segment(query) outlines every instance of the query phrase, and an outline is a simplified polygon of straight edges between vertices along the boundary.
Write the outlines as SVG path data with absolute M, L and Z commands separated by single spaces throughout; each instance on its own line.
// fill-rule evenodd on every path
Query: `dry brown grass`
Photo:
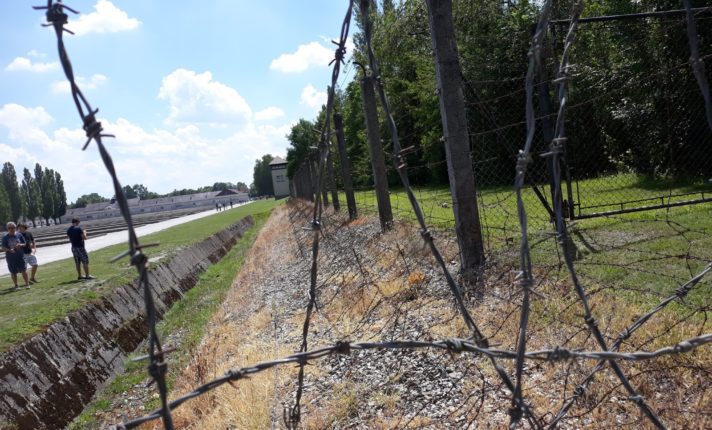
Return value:
M 433 270 L 423 269 L 434 261 L 413 226 L 399 224 L 360 251 L 368 261 L 361 267 L 347 266 L 323 284 L 318 309 L 311 318 L 310 335 L 328 332 L 330 338 L 356 341 L 383 336 L 389 329 L 408 321 L 425 321 L 422 339 L 439 339 L 468 336 L 467 328 L 453 306 L 453 300 Z M 212 328 L 194 361 L 185 371 L 175 393 L 181 393 L 203 381 L 242 366 L 289 355 L 299 345 L 283 346 L 275 336 L 275 323 L 289 339 L 300 339 L 304 313 L 291 313 L 260 301 L 260 273 L 270 271 L 276 243 L 292 243 L 283 239 L 289 232 L 288 206 L 277 209 L 258 238 L 222 309 L 215 316 Z M 621 367 L 648 403 L 673 428 L 712 428 L 712 391 L 701 375 L 710 375 L 712 356 L 705 348 L 688 354 L 642 362 L 621 362 Z M 342 428 L 356 417 L 363 426 L 374 429 L 407 428 L 439 428 L 440 422 L 417 414 L 390 387 L 408 379 L 397 370 L 382 388 L 365 385 L 355 375 L 347 374 L 324 393 L 306 389 L 302 403 L 302 426 L 307 429 Z M 237 383 L 235 388 L 226 386 L 186 403 L 174 414 L 179 428 L 269 428 L 282 413 L 280 402 L 291 401 L 294 388 L 294 367 L 280 367 Z M 542 270 L 534 275 L 537 279 L 528 334 L 528 350 L 547 349 L 557 345 L 588 350 L 601 349 L 586 332 L 581 309 L 567 276 L 556 277 Z M 472 395 L 468 406 L 458 413 L 486 428 L 500 428 L 508 423 L 509 392 L 500 388 L 500 378 L 488 362 L 471 354 L 451 355 L 439 352 L 422 352 L 432 360 L 465 373 L 455 396 Z M 611 370 L 606 368 L 596 376 L 581 400 L 571 409 L 568 420 L 560 428 L 595 429 L 617 427 L 632 429 L 649 427 Z M 467 305 L 493 346 L 513 350 L 517 341 L 521 298 L 511 267 L 494 267 L 484 278 L 485 298 Z M 526 363 L 524 396 L 538 414 L 556 411 L 595 364 L 592 360 L 555 363 Z M 709 330 L 709 324 L 695 317 L 683 322 L 679 313 L 666 311 L 651 319 L 620 350 L 657 349 Z M 618 333 L 649 309 L 616 296 L 604 289 L 588 298 L 601 328 L 611 345 Z M 306 367 L 311 383 L 330 376 L 326 365 Z M 381 412 L 376 416 L 363 416 L 362 406 L 369 403 Z M 289 263 L 300 254 L 295 248 L 278 254 Z M 374 219 L 361 218 L 340 228 L 357 228 Z M 445 254 L 450 262 L 455 242 L 446 240 Z M 294 295 L 303 295 L 309 283 L 306 272 L 304 283 Z M 330 257 L 321 252 L 320 268 L 330 264 Z M 509 373 L 513 374 L 513 361 L 501 361 Z M 324 344 L 310 337 L 310 349 Z M 708 416 L 685 411 L 707 411 Z
M 194 358 L 177 382 L 171 397 L 182 395 L 191 389 L 228 371 L 286 355 L 291 352 L 275 339 L 273 331 L 274 310 L 260 302 L 259 285 L 260 274 L 270 270 L 275 241 L 283 236 L 283 225 L 287 222 L 287 209 L 282 206 L 277 208 L 260 233 L 232 288 L 220 309 L 213 318 L 209 332 L 204 338 Z M 190 429 L 219 428 L 262 429 L 270 427 L 275 388 L 284 382 L 284 369 L 275 368 L 240 381 L 233 386 L 225 385 L 190 401 L 174 412 L 175 427 Z M 284 252 L 279 257 L 284 261 L 293 258 L 292 253 Z

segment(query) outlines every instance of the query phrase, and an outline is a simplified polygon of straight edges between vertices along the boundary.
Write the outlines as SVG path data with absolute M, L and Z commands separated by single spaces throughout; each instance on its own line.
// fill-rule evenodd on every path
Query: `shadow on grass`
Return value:
M 57 287 L 58 286 L 70 285 L 80 283 L 88 281 L 84 279 L 72 279 L 64 282 L 57 283 Z

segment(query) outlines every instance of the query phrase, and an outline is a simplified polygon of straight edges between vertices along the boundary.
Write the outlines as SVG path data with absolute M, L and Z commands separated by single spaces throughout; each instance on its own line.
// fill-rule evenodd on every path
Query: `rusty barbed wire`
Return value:
M 303 364 L 335 354 L 348 355 L 356 351 L 406 349 L 435 349 L 453 353 L 473 353 L 493 358 L 514 360 L 518 357 L 516 351 L 493 348 L 484 348 L 469 339 L 454 338 L 435 341 L 404 340 L 380 342 L 363 342 L 351 343 L 347 341 L 337 342 L 333 345 L 293 354 L 280 359 L 262 362 L 249 366 L 229 371 L 223 376 L 210 381 L 196 388 L 192 391 L 169 402 L 168 406 L 171 411 L 187 401 L 213 390 L 225 384 L 249 378 L 250 376 L 275 367 L 294 363 Z M 609 351 L 581 351 L 558 347 L 548 349 L 529 351 L 524 355 L 527 359 L 545 362 L 557 362 L 577 359 L 594 360 L 617 360 L 640 361 L 649 360 L 668 355 L 684 354 L 702 346 L 712 343 L 712 334 L 706 334 L 678 342 L 674 345 L 647 352 L 643 351 L 624 353 Z M 135 428 L 147 422 L 161 418 L 162 413 L 160 409 L 146 415 L 111 427 L 114 430 L 126 430 Z
M 167 386 L 166 379 L 167 365 L 164 359 L 167 351 L 163 350 L 156 329 L 157 316 L 151 289 L 148 278 L 148 258 L 143 252 L 143 248 L 155 245 L 141 245 L 134 229 L 128 202 L 121 186 L 111 157 L 103 143 L 102 138 L 115 136 L 108 134 L 104 134 L 101 123 L 95 119 L 99 109 L 92 109 L 76 83 L 72 66 L 65 48 L 63 38 L 64 32 L 73 33 L 63 27 L 68 23 L 68 15 L 63 11 L 66 9 L 77 15 L 77 11 L 65 5 L 59 0 L 55 2 L 48 0 L 46 6 L 34 6 L 34 10 L 46 10 L 47 25 L 54 28 L 58 43 L 58 52 L 63 70 L 70 84 L 71 92 L 75 105 L 83 123 L 83 128 L 88 139 L 82 148 L 84 151 L 93 140 L 96 144 L 103 162 L 111 178 L 115 193 L 115 197 L 127 226 L 128 234 L 128 250 L 116 257 L 115 260 L 129 255 L 131 265 L 136 267 L 139 277 L 139 284 L 143 290 L 149 334 L 148 372 L 157 386 L 162 407 L 160 414 L 166 429 L 172 430 L 173 426 L 172 419 L 167 404 Z
M 405 168 L 407 164 L 403 154 L 404 150 L 400 146 L 397 126 L 391 113 L 388 100 L 385 91 L 377 60 L 372 46 L 371 27 L 369 12 L 370 0 L 361 0 L 360 11 L 370 68 L 375 80 L 375 86 L 385 115 L 393 145 L 394 162 L 395 166 L 421 229 L 421 236 L 428 245 L 432 253 L 442 270 L 465 323 L 472 332 L 475 339 L 481 346 L 488 347 L 487 339 L 480 330 L 464 304 L 461 289 L 457 284 L 449 271 L 441 254 L 435 244 L 431 233 L 426 224 L 422 210 L 413 191 Z M 514 393 L 517 389 L 505 369 L 498 364 L 494 357 L 490 357 L 493 366 L 510 391 Z M 524 414 L 533 428 L 541 428 L 540 424 L 529 406 L 523 403 L 518 411 L 509 411 L 513 414 Z
M 522 395 L 524 360 L 547 362 L 594 360 L 600 362 L 579 387 L 585 386 L 595 373 L 607 364 L 617 369 L 616 360 L 643 361 L 665 356 L 682 354 L 712 343 L 712 334 L 704 334 L 652 351 L 617 352 L 622 343 L 658 312 L 674 301 L 683 299 L 712 269 L 711 263 L 654 308 L 622 331 L 611 347 L 607 348 L 586 301 L 587 295 L 577 277 L 564 239 L 568 231 L 562 216 L 561 198 L 554 199 L 556 229 L 566 264 L 584 309 L 586 325 L 603 350 L 588 351 L 557 346 L 552 348 L 527 351 L 526 338 L 528 333 L 529 303 L 534 279 L 528 239 L 527 217 L 521 192 L 524 185 L 527 165 L 530 161 L 531 138 L 528 137 L 517 164 L 515 187 L 522 240 L 520 254 L 519 286 L 523 295 L 517 344 L 514 350 L 491 347 L 465 306 L 460 287 L 456 284 L 435 244 L 425 222 L 425 217 L 409 183 L 406 166 L 402 158 L 395 121 L 389 111 L 388 103 L 371 45 L 367 0 L 361 2 L 368 52 L 372 70 L 378 81 L 377 87 L 394 143 L 394 161 L 421 229 L 421 235 L 440 267 L 458 307 L 458 312 L 474 336 L 465 339 L 454 338 L 437 341 L 399 340 L 384 342 L 356 342 L 340 341 L 331 346 L 309 350 L 307 342 L 311 316 L 317 310 L 319 237 L 324 234 L 322 196 L 326 153 L 328 149 L 329 121 L 339 67 L 343 61 L 353 5 L 350 1 L 333 63 L 332 84 L 328 91 L 327 115 L 320 142 L 315 193 L 317 198 L 309 230 L 313 232 L 310 284 L 300 352 L 285 357 L 230 371 L 224 376 L 197 387 L 191 392 L 169 402 L 167 398 L 165 351 L 161 346 L 156 330 L 156 312 L 148 279 L 147 258 L 142 251 L 147 245 L 140 245 L 133 228 L 127 201 L 117 177 L 112 160 L 101 141 L 103 129 L 95 117 L 98 110 L 93 111 L 76 84 L 62 38 L 67 18 L 64 9 L 77 13 L 59 1 L 55 3 L 49 0 L 47 6 L 36 9 L 47 9 L 47 21 L 55 28 L 63 68 L 72 89 L 72 96 L 84 126 L 88 140 L 83 149 L 94 140 L 111 177 L 122 214 L 129 228 L 129 250 L 119 257 L 129 255 L 139 274 L 139 281 L 143 289 L 150 334 L 149 373 L 158 386 L 162 406 L 148 415 L 111 427 L 117 429 L 128 429 L 161 418 L 165 428 L 172 429 L 171 411 L 187 401 L 221 386 L 277 366 L 297 363 L 300 369 L 295 403 L 290 412 L 284 411 L 284 422 L 290 429 L 298 426 L 301 416 L 300 405 L 304 384 L 304 369 L 308 362 L 336 354 L 347 355 L 354 351 L 409 349 L 433 349 L 446 351 L 451 354 L 468 353 L 487 357 L 511 394 L 510 427 L 515 427 L 523 416 L 534 429 L 544 427 Z M 561 74 L 558 78 L 560 102 L 556 137 L 547 156 L 553 159 L 558 175 L 554 175 L 555 189 L 561 190 L 561 179 L 557 157 L 565 140 L 563 123 L 566 104 L 566 48 Z M 527 121 L 534 122 L 533 103 L 529 112 L 534 87 L 533 78 L 537 65 L 536 52 L 542 36 L 540 31 L 533 39 L 530 60 L 531 79 L 527 79 Z M 657 427 L 664 426 L 628 382 L 619 367 L 616 373 L 636 404 Z M 574 398 L 569 399 L 549 425 L 554 428 L 583 391 L 577 387 Z M 498 363 L 498 359 L 515 360 L 516 383 L 512 381 L 506 370 Z M 573 42 L 577 12 L 572 21 L 567 47 Z M 545 29 L 550 0 L 539 22 Z M 352 247 L 358 261 L 359 256 Z
M 312 263 L 310 273 L 310 287 L 308 293 L 309 300 L 307 306 L 303 325 L 301 351 L 305 353 L 308 349 L 308 334 L 312 313 L 317 305 L 317 284 L 318 268 L 317 263 L 319 252 L 319 238 L 322 233 L 323 187 L 330 142 L 330 122 L 334 99 L 335 89 L 341 66 L 344 61 L 353 5 L 353 0 L 350 0 L 341 28 L 339 42 L 331 41 L 337 46 L 334 58 L 329 64 L 333 64 L 331 82 L 328 90 L 324 124 L 321 134 L 318 149 L 318 157 L 315 196 L 316 202 L 310 227 L 313 232 L 312 255 Z M 301 399 L 304 387 L 304 363 L 300 363 L 298 375 L 298 387 L 296 392 L 294 404 L 289 413 L 285 410 L 283 414 L 284 424 L 290 429 L 296 428 L 301 418 Z
M 596 320 L 592 313 L 585 290 L 578 277 L 573 261 L 572 252 L 567 236 L 567 229 L 563 211 L 563 203 L 561 177 L 561 156 L 566 149 L 565 117 L 567 105 L 567 83 L 570 78 L 569 73 L 569 52 L 574 40 L 579 17 L 582 10 L 582 5 L 580 0 L 575 6 L 568 33 L 566 37 L 565 46 L 557 76 L 559 107 L 556 120 L 554 137 L 550 145 L 550 151 L 541 156 L 551 159 L 553 187 L 554 193 L 553 202 L 555 217 L 554 222 L 559 244 L 562 249 L 563 259 L 567 268 L 584 312 L 584 319 L 588 328 L 601 348 L 607 352 L 609 349 Z M 657 428 L 666 428 L 666 426 L 647 404 L 643 398 L 632 385 L 617 362 L 609 359 L 608 363 L 621 383 L 629 393 L 629 397 Z M 527 103 L 527 114 L 530 110 L 530 104 L 533 110 L 533 95 L 528 92 Z M 533 121 L 529 128 L 533 135 Z

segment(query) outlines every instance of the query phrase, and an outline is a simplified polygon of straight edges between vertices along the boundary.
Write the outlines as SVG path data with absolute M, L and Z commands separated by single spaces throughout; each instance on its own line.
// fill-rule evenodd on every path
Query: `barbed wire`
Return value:
M 554 195 L 553 202 L 555 217 L 555 225 L 559 244 L 563 251 L 563 257 L 582 306 L 584 313 L 584 319 L 589 329 L 602 349 L 608 351 L 609 349 L 594 317 L 584 288 L 580 281 L 575 269 L 569 242 L 567 238 L 567 230 L 563 212 L 563 198 L 561 194 L 561 157 L 564 151 L 567 139 L 565 129 L 565 118 L 567 99 L 567 82 L 570 78 L 568 56 L 570 47 L 573 43 L 580 14 L 583 8 L 582 2 L 578 2 L 575 6 L 569 30 L 566 39 L 559 70 L 557 75 L 558 87 L 559 108 L 555 128 L 555 134 L 550 146 L 550 152 L 542 156 L 551 158 Z M 632 385 L 617 362 L 611 359 L 608 363 L 621 383 L 629 393 L 629 397 L 657 428 L 667 428 L 652 410 Z
M 148 257 L 143 253 L 143 249 L 157 244 L 141 245 L 139 241 L 134 228 L 127 198 L 120 183 L 111 157 L 103 143 L 102 138 L 115 136 L 103 133 L 103 127 L 96 117 L 98 109 L 93 110 L 76 83 L 72 66 L 65 48 L 63 38 L 64 32 L 73 33 L 63 27 L 68 23 L 68 15 L 63 11 L 68 10 L 76 15 L 78 12 L 59 1 L 48 0 L 46 6 L 34 6 L 34 10 L 46 10 L 46 25 L 54 28 L 58 43 L 58 53 L 63 70 L 70 84 L 71 94 L 78 112 L 83 123 L 83 128 L 88 139 L 82 148 L 84 151 L 93 140 L 96 144 L 103 162 L 111 178 L 117 203 L 127 226 L 128 236 L 128 250 L 118 256 L 114 260 L 129 256 L 131 265 L 135 266 L 138 273 L 138 283 L 143 289 L 149 335 L 148 372 L 157 386 L 162 407 L 159 413 L 166 429 L 172 430 L 173 426 L 170 410 L 167 406 L 167 385 L 166 380 L 167 364 L 164 359 L 168 352 L 163 349 L 156 330 L 157 317 L 156 310 L 148 277 Z
M 262 362 L 249 366 L 229 371 L 224 375 L 198 387 L 188 393 L 169 402 L 168 407 L 173 410 L 189 400 L 213 390 L 225 384 L 230 384 L 274 367 L 294 363 L 305 365 L 310 361 L 321 359 L 334 354 L 347 355 L 357 351 L 405 349 L 435 349 L 444 350 L 450 353 L 474 353 L 492 358 L 516 360 L 519 354 L 515 351 L 480 347 L 478 343 L 468 339 L 454 338 L 435 341 L 404 340 L 380 342 L 355 342 L 341 341 L 332 345 L 290 355 L 280 359 Z M 524 358 L 545 362 L 557 362 L 577 359 L 598 360 L 619 360 L 638 361 L 651 360 L 662 356 L 687 353 L 701 346 L 712 343 L 712 334 L 707 334 L 681 341 L 674 345 L 651 351 L 643 351 L 624 353 L 609 351 L 578 351 L 560 347 L 526 352 Z M 135 428 L 147 422 L 161 418 L 163 410 L 159 409 L 139 418 L 112 426 L 112 430 L 126 430 Z
M 368 0 L 362 0 L 359 7 L 370 65 L 393 144 L 393 161 L 420 229 L 420 235 L 441 270 L 456 306 L 458 317 L 462 319 L 472 336 L 467 338 L 450 338 L 438 341 L 396 340 L 377 342 L 357 342 L 339 341 L 330 346 L 309 349 L 308 338 L 312 315 L 336 299 L 338 290 L 322 302 L 317 300 L 321 287 L 335 280 L 336 273 L 327 274 L 319 264 L 320 237 L 326 237 L 323 210 L 324 174 L 330 134 L 330 116 L 340 65 L 343 61 L 353 5 L 350 0 L 337 45 L 326 107 L 326 119 L 318 145 L 314 193 L 316 198 L 309 228 L 312 248 L 308 297 L 299 352 L 280 359 L 271 360 L 229 371 L 223 376 L 201 385 L 181 397 L 168 401 L 165 354 L 156 331 L 157 318 L 147 271 L 147 258 L 141 250 L 151 245 L 141 245 L 135 235 L 127 202 L 110 157 L 101 140 L 106 135 L 95 117 L 98 110 L 93 110 L 77 86 L 62 38 L 67 18 L 64 9 L 77 13 L 57 0 L 46 5 L 48 22 L 53 26 L 57 35 L 60 59 L 88 139 L 83 149 L 94 140 L 112 179 L 118 203 L 129 229 L 129 250 L 118 258 L 128 255 L 139 273 L 139 283 L 143 287 L 149 333 L 148 373 L 158 386 L 161 407 L 147 415 L 113 426 L 114 429 L 130 429 L 161 418 L 166 429 L 173 429 L 171 411 L 186 402 L 226 384 L 230 384 L 266 370 L 289 364 L 299 364 L 294 406 L 283 411 L 284 425 L 295 429 L 301 421 L 301 404 L 305 383 L 305 366 L 311 361 L 334 355 L 348 355 L 352 352 L 431 349 L 446 351 L 451 354 L 468 353 L 489 359 L 504 387 L 511 393 L 510 428 L 516 428 L 524 417 L 532 428 L 544 428 L 543 417 L 538 417 L 524 395 L 525 361 L 546 363 L 594 360 L 598 362 L 546 426 L 553 428 L 564 418 L 576 400 L 583 396 L 586 388 L 596 373 L 607 365 L 611 367 L 631 399 L 657 427 L 664 428 L 664 424 L 632 386 L 616 361 L 644 361 L 666 356 L 685 354 L 712 342 L 712 334 L 703 334 L 650 351 L 617 352 L 623 343 L 670 303 L 682 300 L 712 271 L 712 262 L 650 310 L 624 329 L 609 348 L 587 301 L 593 293 L 585 290 L 574 267 L 570 245 L 566 239 L 570 228 L 564 221 L 561 194 L 561 156 L 566 139 L 564 127 L 567 105 L 568 53 L 573 43 L 581 2 L 577 3 L 565 43 L 559 75 L 550 82 L 558 84 L 559 107 L 555 137 L 547 154 L 554 166 L 552 180 L 557 194 L 553 197 L 555 233 L 543 239 L 556 238 L 562 251 L 561 255 L 577 297 L 569 306 L 582 305 L 585 327 L 575 329 L 564 342 L 553 348 L 528 350 L 527 342 L 532 295 L 537 296 L 531 253 L 529 218 L 522 193 L 531 156 L 535 118 L 533 98 L 536 76 L 541 65 L 539 52 L 552 1 L 545 2 L 530 50 L 528 71 L 525 80 L 527 138 L 517 160 L 514 192 L 520 231 L 519 269 L 514 283 L 518 290 L 497 297 L 503 302 L 514 306 L 494 330 L 498 334 L 510 317 L 519 311 L 518 335 L 513 349 L 494 347 L 477 324 L 465 304 L 462 287 L 455 282 L 426 222 L 426 217 L 408 177 L 408 170 L 417 166 L 408 166 L 400 145 L 396 123 L 391 112 L 372 46 Z M 566 347 L 570 340 L 587 332 L 600 347 L 598 351 Z M 365 285 L 376 285 L 356 250 L 351 246 Z M 514 381 L 498 360 L 514 360 Z M 303 207 L 288 220 L 295 226 L 309 209 Z M 397 245 L 397 251 L 408 269 L 407 253 Z M 366 313 L 359 320 L 353 333 L 368 321 Z M 306 256 L 299 238 L 293 230 L 302 258 Z M 379 302 L 369 305 L 369 309 L 377 309 Z M 325 319 L 333 326 L 333 321 L 325 314 Z M 344 247 L 341 258 L 347 253 Z M 501 205 L 498 200 L 491 205 Z
M 308 293 L 309 299 L 306 310 L 302 333 L 302 342 L 300 350 L 305 353 L 308 349 L 308 336 L 312 313 L 317 306 L 317 289 L 319 242 L 320 234 L 323 234 L 321 221 L 323 206 L 322 200 L 325 178 L 326 166 L 330 143 L 330 120 L 334 102 L 335 90 L 340 68 L 344 61 L 353 5 L 353 0 L 350 0 L 342 24 L 339 41 L 331 41 L 337 46 L 334 58 L 329 64 L 333 64 L 331 83 L 328 89 L 327 100 L 325 111 L 325 119 L 320 138 L 318 149 L 318 160 L 315 193 L 316 202 L 310 228 L 313 232 L 312 255 L 312 264 L 310 274 L 310 287 Z M 294 405 L 289 413 L 285 410 L 283 416 L 285 425 L 290 429 L 295 429 L 301 420 L 301 399 L 304 387 L 304 369 L 305 363 L 300 363 L 298 377 L 298 387 L 296 392 Z

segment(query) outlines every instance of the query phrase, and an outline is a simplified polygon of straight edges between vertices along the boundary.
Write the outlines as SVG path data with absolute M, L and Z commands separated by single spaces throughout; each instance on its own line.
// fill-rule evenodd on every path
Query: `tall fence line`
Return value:
M 331 123 L 335 86 L 344 57 L 354 1 L 349 1 L 336 50 L 326 108 L 326 119 L 315 154 L 299 169 L 291 187 L 295 196 L 313 200 L 311 220 L 305 229 L 310 232 L 312 252 L 310 259 L 308 302 L 306 306 L 299 353 L 230 371 L 225 375 L 200 386 L 182 397 L 169 401 L 166 380 L 166 352 L 162 347 L 156 331 L 157 318 L 146 268 L 148 260 L 142 249 L 152 245 L 141 245 L 134 231 L 127 202 L 109 154 L 102 142 L 105 134 L 92 109 L 75 82 L 72 67 L 63 43 L 64 26 L 68 19 L 65 9 L 77 13 L 60 2 L 49 0 L 46 6 L 36 8 L 46 10 L 47 21 L 54 28 L 63 69 L 70 83 L 73 98 L 88 138 L 84 150 L 93 140 L 110 175 L 122 213 L 129 229 L 128 251 L 116 258 L 128 257 L 137 269 L 144 294 L 149 331 L 148 372 L 158 388 L 161 407 L 148 415 L 116 425 L 120 429 L 135 428 L 148 421 L 162 419 L 165 429 L 173 429 L 171 411 L 187 401 L 223 385 L 275 367 L 295 363 L 299 366 L 296 391 L 293 406 L 284 412 L 284 425 L 296 429 L 301 423 L 301 407 L 306 366 L 310 361 L 336 354 L 349 355 L 352 351 L 371 350 L 379 351 L 430 348 L 457 353 L 473 353 L 487 358 L 509 396 L 510 429 L 519 426 L 524 419 L 531 428 L 555 427 L 565 415 L 575 400 L 583 395 L 594 374 L 607 365 L 612 369 L 634 403 L 657 428 L 667 427 L 630 382 L 618 362 L 651 360 L 662 356 L 686 353 L 712 342 L 712 334 L 704 333 L 653 351 L 617 352 L 622 343 L 656 314 L 676 300 L 684 298 L 712 269 L 711 262 L 648 312 L 634 321 L 609 348 L 588 300 L 592 292 L 586 290 L 577 272 L 569 238 L 573 228 L 567 224 L 562 189 L 562 156 L 567 137 L 563 122 L 567 107 L 568 53 L 576 32 L 579 8 L 573 14 L 560 65 L 559 74 L 552 82 L 558 85 L 559 110 L 556 116 L 555 133 L 545 156 L 550 159 L 554 234 L 561 252 L 559 265 L 565 267 L 583 313 L 585 327 L 601 349 L 589 351 L 568 348 L 564 345 L 530 351 L 527 346 L 528 327 L 535 276 L 533 268 L 524 190 L 536 132 L 534 108 L 536 77 L 541 75 L 543 34 L 548 25 L 551 0 L 546 1 L 530 48 L 528 72 L 525 80 L 527 136 L 516 162 L 515 193 L 520 234 L 519 265 L 516 282 L 521 298 L 516 348 L 504 349 L 493 346 L 473 316 L 464 297 L 465 287 L 451 271 L 435 241 L 408 175 L 408 166 L 404 157 L 409 149 L 400 147 L 396 122 L 391 113 L 384 83 L 372 45 L 369 0 L 361 0 L 358 6 L 364 31 L 370 70 L 393 143 L 392 159 L 419 227 L 419 234 L 437 264 L 458 314 L 469 331 L 467 338 L 454 337 L 436 341 L 398 340 L 383 342 L 357 342 L 339 341 L 330 346 L 309 349 L 309 329 L 313 313 L 317 311 L 320 239 L 324 234 L 324 214 L 326 203 L 326 180 L 331 134 Z M 594 360 L 598 362 L 587 378 L 578 383 L 574 396 L 547 422 L 544 413 L 535 409 L 525 395 L 525 364 L 529 361 L 558 361 Z M 433 9 L 449 5 L 449 0 L 429 0 L 427 5 Z M 499 360 L 514 360 L 514 378 Z M 461 258 L 461 270 L 467 270 L 465 259 Z M 693 64 L 698 64 L 700 56 L 694 54 Z M 688 20 L 692 20 L 687 2 Z

